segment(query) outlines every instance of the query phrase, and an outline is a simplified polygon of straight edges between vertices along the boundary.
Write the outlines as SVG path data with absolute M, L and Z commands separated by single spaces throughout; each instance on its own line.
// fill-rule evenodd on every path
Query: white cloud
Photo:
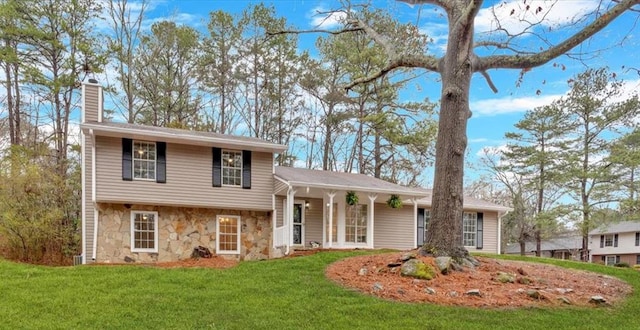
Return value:
M 533 24 L 538 24 L 543 27 L 552 29 L 561 26 L 575 23 L 582 16 L 594 10 L 600 5 L 600 1 L 596 0 L 553 1 L 533 0 L 534 1 L 510 0 L 498 4 L 488 8 L 481 9 L 478 14 L 475 20 L 475 30 L 480 33 L 493 31 L 499 26 L 506 30 L 511 34 L 517 34 L 523 32 Z
M 340 22 L 346 18 L 346 12 L 332 12 L 322 7 L 316 7 L 311 10 L 307 16 L 310 18 L 310 25 L 314 27 L 314 28 L 329 29 L 338 27 L 342 23 Z
M 496 98 L 473 101 L 470 105 L 470 109 L 475 117 L 482 116 L 493 116 L 514 113 L 519 113 L 531 110 L 537 107 L 550 104 L 564 95 L 560 94 L 557 94 L 555 95 L 537 96 L 515 97 Z

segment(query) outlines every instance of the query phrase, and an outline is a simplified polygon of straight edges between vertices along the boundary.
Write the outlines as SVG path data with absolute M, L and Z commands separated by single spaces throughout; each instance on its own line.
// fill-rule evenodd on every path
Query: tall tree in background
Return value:
M 242 40 L 243 26 L 238 19 L 228 13 L 221 11 L 210 12 L 208 26 L 209 35 L 204 39 L 202 50 L 200 79 L 206 91 L 211 94 L 211 109 L 210 122 L 211 130 L 224 134 L 233 131 L 234 118 L 234 102 L 239 82 L 237 72 L 240 61 L 240 56 L 239 52 Z
M 240 50 L 241 62 L 239 66 L 239 76 L 241 80 L 241 96 L 244 102 L 241 106 L 241 114 L 249 130 L 249 135 L 282 144 L 289 144 L 296 128 L 301 121 L 301 112 L 304 108 L 300 102 L 300 88 L 297 83 L 302 74 L 301 70 L 307 54 L 297 54 L 297 36 L 287 35 L 267 36 L 266 31 L 286 29 L 286 19 L 275 17 L 275 9 L 261 4 L 248 7 L 244 12 L 240 23 L 244 28 L 243 42 Z M 288 153 L 279 154 L 277 161 L 280 165 L 291 164 L 294 157 Z
M 151 33 L 143 36 L 137 50 L 134 62 L 135 82 L 135 92 L 141 101 L 138 122 L 149 125 L 182 128 L 191 128 L 197 125 L 199 111 L 202 107 L 201 97 L 197 91 L 199 38 L 198 32 L 191 27 L 178 25 L 174 22 L 164 21 L 152 24 Z
M 565 155 L 566 169 L 570 177 L 574 179 L 569 186 L 579 204 L 579 209 L 581 213 L 581 220 L 578 226 L 583 236 L 583 251 L 588 251 L 588 232 L 594 228 L 591 218 L 592 213 L 598 206 L 606 206 L 619 201 L 615 194 L 618 188 L 615 182 L 615 177 L 612 164 L 606 156 L 612 145 L 613 139 L 619 132 L 617 130 L 636 117 L 640 110 L 637 95 L 627 97 L 622 89 L 622 83 L 611 73 L 605 68 L 599 69 L 590 69 L 583 73 L 579 74 L 569 82 L 570 92 L 560 102 L 560 106 L 570 117 L 570 121 L 575 123 L 573 141 Z M 583 253 L 582 260 L 588 261 L 588 253 Z
M 114 62 L 118 83 L 115 87 L 117 91 L 116 95 L 113 99 L 115 105 L 125 117 L 128 123 L 134 123 L 139 109 L 136 106 L 136 96 L 134 86 L 135 81 L 134 74 L 134 54 L 135 48 L 139 41 L 141 36 L 141 30 L 144 14 L 148 4 L 148 0 L 143 0 L 139 2 L 131 3 L 127 0 L 110 0 L 108 4 L 109 23 L 112 30 L 112 34 L 108 40 L 108 47 Z
M 506 133 L 505 137 L 508 141 L 507 148 L 503 153 L 503 161 L 510 164 L 512 171 L 525 178 L 525 184 L 536 193 L 534 219 L 535 217 L 534 233 L 536 244 L 536 256 L 541 256 L 541 244 L 543 228 L 553 224 L 544 224 L 555 217 L 550 215 L 555 213 L 558 197 L 563 193 L 559 188 L 563 186 L 564 177 L 563 172 L 567 165 L 561 161 L 562 155 L 568 151 L 568 134 L 573 131 L 575 124 L 569 120 L 569 117 L 556 103 L 531 110 L 526 112 L 523 119 L 514 125 L 520 131 Z
M 435 173 L 431 215 L 425 249 L 428 253 L 458 257 L 466 256 L 468 252 L 462 247 L 461 227 L 463 196 L 464 156 L 467 145 L 466 126 L 470 116 L 469 99 L 471 80 L 474 73 L 481 73 L 493 90 L 497 91 L 487 71 L 493 69 L 518 69 L 527 70 L 544 64 L 568 52 L 601 30 L 618 17 L 638 4 L 638 0 L 623 0 L 607 2 L 595 8 L 594 12 L 578 18 L 562 29 L 557 29 L 559 43 L 551 40 L 552 31 L 532 35 L 538 40 L 533 42 L 527 33 L 511 34 L 497 22 L 498 26 L 496 33 L 488 35 L 491 39 L 477 40 L 474 31 L 474 22 L 483 5 L 483 0 L 399 0 L 413 5 L 430 4 L 443 11 L 448 23 L 448 42 L 443 56 L 427 53 L 419 54 L 402 52 L 402 47 L 393 42 L 393 36 L 384 35 L 377 31 L 360 15 L 361 11 L 347 8 L 340 11 L 345 17 L 346 28 L 332 33 L 363 31 L 385 50 L 387 61 L 383 68 L 368 76 L 353 81 L 346 87 L 350 88 L 375 80 L 398 68 L 420 68 L 438 73 L 441 79 L 441 92 L 438 135 L 436 146 Z M 534 30 L 545 17 L 549 9 L 524 3 L 510 3 L 507 7 L 524 22 L 530 22 L 529 30 Z M 488 49 L 488 56 L 481 56 L 475 51 L 479 46 Z
M 635 220 L 640 219 L 640 129 L 636 128 L 634 130 L 624 135 L 612 145 L 609 160 L 615 165 L 614 170 L 620 183 L 623 197 L 620 203 L 620 210 L 623 215 L 630 220 Z

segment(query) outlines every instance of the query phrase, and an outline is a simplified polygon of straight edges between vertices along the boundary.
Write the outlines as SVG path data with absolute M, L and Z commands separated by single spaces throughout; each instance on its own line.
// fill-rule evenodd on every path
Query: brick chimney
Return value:
M 81 119 L 82 123 L 89 122 L 103 122 L 103 94 L 102 87 L 96 79 L 88 79 L 88 81 L 82 83 L 82 115 Z

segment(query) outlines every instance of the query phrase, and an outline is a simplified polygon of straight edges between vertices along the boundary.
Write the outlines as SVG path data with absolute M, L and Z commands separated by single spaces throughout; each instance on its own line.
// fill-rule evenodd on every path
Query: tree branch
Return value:
M 400 67 L 407 68 L 423 68 L 430 71 L 439 72 L 438 65 L 439 60 L 433 56 L 417 55 L 401 55 L 391 59 L 383 69 L 366 77 L 354 80 L 345 86 L 344 87 L 347 91 L 360 84 L 365 84 L 384 76 L 390 72 Z
M 275 36 L 285 34 L 294 34 L 317 33 L 324 33 L 328 34 L 337 35 L 344 33 L 355 32 L 364 30 L 361 28 L 344 28 L 346 29 L 336 30 L 317 29 L 305 30 L 293 30 L 271 31 L 267 31 L 266 34 L 268 36 Z
M 621 0 L 613 8 L 606 12 L 574 35 L 557 45 L 539 53 L 525 56 L 519 55 L 505 55 L 491 56 L 480 58 L 474 70 L 477 71 L 483 71 L 488 69 L 505 68 L 517 69 L 518 68 L 529 68 L 542 65 L 563 54 L 569 51 L 601 30 L 611 22 L 633 6 L 639 4 L 640 0 Z

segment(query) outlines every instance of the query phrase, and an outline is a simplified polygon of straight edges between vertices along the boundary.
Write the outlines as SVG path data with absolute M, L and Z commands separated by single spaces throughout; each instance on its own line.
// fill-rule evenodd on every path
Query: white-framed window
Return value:
M 367 205 L 362 204 L 352 205 L 354 206 L 348 205 L 346 207 L 345 218 L 345 242 L 352 243 L 367 243 Z
M 222 162 L 221 166 L 222 172 L 222 185 L 231 186 L 242 186 L 242 152 L 240 151 L 222 150 Z
M 154 142 L 138 141 L 134 140 L 133 143 L 132 161 L 133 171 L 133 179 L 144 180 L 156 180 L 156 159 L 157 155 L 156 150 L 156 143 Z
M 240 254 L 240 229 L 241 225 L 239 216 L 217 215 L 216 241 L 216 254 Z
M 463 212 L 463 246 L 476 246 L 477 224 L 477 212 Z
M 618 261 L 619 263 L 619 257 L 614 255 L 607 255 L 605 259 L 605 264 L 610 266 L 615 265 Z
M 153 253 L 158 252 L 158 213 L 153 211 L 131 211 L 131 252 L 151 252 Z
M 614 235 L 612 234 L 607 234 L 609 235 L 604 235 L 604 246 L 607 247 L 613 247 L 614 245 Z

